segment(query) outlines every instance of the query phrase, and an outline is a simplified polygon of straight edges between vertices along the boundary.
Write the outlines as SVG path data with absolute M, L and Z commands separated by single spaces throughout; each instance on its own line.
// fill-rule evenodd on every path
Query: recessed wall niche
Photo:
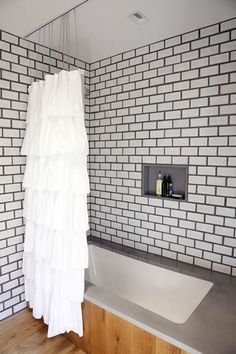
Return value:
M 142 195 L 148 197 L 169 199 L 182 200 L 187 200 L 187 195 L 188 167 L 185 165 L 180 165 L 158 164 L 142 164 Z M 173 194 L 176 194 L 184 196 L 181 198 L 168 197 L 158 196 L 156 193 L 156 180 L 160 171 L 163 178 L 164 174 L 166 176 L 170 175 L 172 180 L 173 186 Z

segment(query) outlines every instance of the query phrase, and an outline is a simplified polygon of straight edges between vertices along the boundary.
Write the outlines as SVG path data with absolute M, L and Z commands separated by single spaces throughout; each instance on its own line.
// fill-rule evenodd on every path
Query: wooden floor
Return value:
M 0 323 L 0 353 L 3 354 L 67 354 L 72 353 L 81 354 L 85 354 L 85 353 L 69 341 L 62 335 L 51 338 L 47 338 L 47 327 L 42 321 L 34 319 L 30 310 L 26 309 Z

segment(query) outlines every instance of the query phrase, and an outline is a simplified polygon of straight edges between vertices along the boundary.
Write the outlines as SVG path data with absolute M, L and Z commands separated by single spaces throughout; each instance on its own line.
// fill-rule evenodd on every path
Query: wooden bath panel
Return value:
M 76 334 L 72 332 L 65 334 L 68 339 L 88 354 L 187 354 L 186 352 L 159 338 L 149 333 L 127 321 L 119 317 L 114 315 L 98 306 L 88 301 L 84 301 L 83 306 L 84 336 L 80 337 Z

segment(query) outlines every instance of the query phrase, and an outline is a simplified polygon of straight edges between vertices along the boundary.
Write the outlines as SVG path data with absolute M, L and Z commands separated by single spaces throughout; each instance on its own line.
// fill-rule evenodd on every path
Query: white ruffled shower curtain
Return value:
M 43 317 L 48 326 L 48 338 L 72 330 L 82 336 L 83 332 L 81 307 L 84 291 L 84 270 L 88 265 L 88 255 L 86 233 L 88 226 L 87 203 L 87 195 L 89 188 L 87 165 L 88 144 L 84 121 L 84 113 L 82 91 L 82 79 L 80 70 L 70 72 L 64 71 L 54 75 L 47 75 L 44 81 L 35 82 L 30 86 L 27 119 L 27 126 L 21 154 L 27 155 L 27 161 L 23 184 L 25 190 L 24 213 L 26 224 L 23 263 L 23 272 L 25 276 L 25 291 L 26 299 L 33 310 L 33 317 L 38 318 Z

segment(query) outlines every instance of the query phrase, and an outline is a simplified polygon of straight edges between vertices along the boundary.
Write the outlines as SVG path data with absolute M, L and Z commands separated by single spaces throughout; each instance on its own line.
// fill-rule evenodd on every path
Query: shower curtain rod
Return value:
M 36 32 L 47 26 L 61 17 L 62 17 L 67 14 L 81 6 L 87 2 L 88 2 L 88 0 L 84 0 L 84 1 L 75 6 L 69 10 L 58 16 L 53 19 L 45 24 L 39 27 L 33 31 L 24 36 L 23 38 L 26 38 L 30 36 Z

